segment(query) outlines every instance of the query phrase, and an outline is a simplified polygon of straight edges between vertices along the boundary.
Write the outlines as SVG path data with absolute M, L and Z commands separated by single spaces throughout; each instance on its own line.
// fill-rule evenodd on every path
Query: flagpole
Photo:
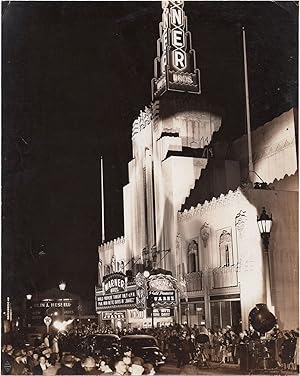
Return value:
M 104 207 L 104 190 L 103 173 L 103 157 L 101 156 L 100 164 L 100 168 L 101 186 L 101 214 L 102 232 L 102 244 L 104 244 L 105 238 L 105 232 Z
M 247 61 L 246 44 L 245 28 L 243 27 L 242 26 L 243 41 L 243 45 L 244 67 L 244 73 L 245 87 L 246 109 L 247 134 L 248 148 L 248 170 L 249 168 L 248 178 L 252 183 L 253 181 L 253 172 L 254 170 L 252 156 L 252 149 L 251 134 L 250 113 L 249 98 L 248 77 Z

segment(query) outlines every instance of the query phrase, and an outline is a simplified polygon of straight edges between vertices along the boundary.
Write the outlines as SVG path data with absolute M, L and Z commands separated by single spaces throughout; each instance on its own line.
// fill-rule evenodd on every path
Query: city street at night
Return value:
M 2 1 L 2 134 L 1 375 L 10 375 L 200 375 L 299 374 L 299 305 L 298 162 L 298 3 L 293 1 L 198 1 L 164 0 L 160 1 Z

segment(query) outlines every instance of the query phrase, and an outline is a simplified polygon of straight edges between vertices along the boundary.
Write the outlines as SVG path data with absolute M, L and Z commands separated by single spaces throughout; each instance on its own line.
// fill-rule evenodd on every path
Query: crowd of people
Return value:
M 47 376 L 62 375 L 83 375 L 87 374 L 128 375 L 155 374 L 156 370 L 153 364 L 145 363 L 142 358 L 135 356 L 131 349 L 126 349 L 116 358 L 112 359 L 101 357 L 84 355 L 78 352 L 78 346 L 86 336 L 93 334 L 118 334 L 120 337 L 127 334 L 146 334 L 153 335 L 157 340 L 161 350 L 172 363 L 176 362 L 176 366 L 180 368 L 188 364 L 207 365 L 214 362 L 219 364 L 232 363 L 240 364 L 242 346 L 247 344 L 250 354 L 255 352 L 257 342 L 261 343 L 261 339 L 255 331 L 244 331 L 237 333 L 229 326 L 221 330 L 212 331 L 202 326 L 195 326 L 191 328 L 186 325 L 178 325 L 158 328 L 138 329 L 121 329 L 113 330 L 107 327 L 101 328 L 96 325 L 89 325 L 51 336 L 46 334 L 42 340 L 37 341 L 31 346 L 14 346 L 6 343 L 2 348 L 2 375 L 43 375 Z M 264 340 L 264 345 L 282 368 L 299 372 L 298 355 L 298 332 L 292 330 L 283 332 L 276 328 Z

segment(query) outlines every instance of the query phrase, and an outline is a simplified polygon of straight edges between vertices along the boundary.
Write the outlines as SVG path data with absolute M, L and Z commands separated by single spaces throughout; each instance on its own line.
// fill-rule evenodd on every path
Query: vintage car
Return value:
M 88 335 L 80 344 L 78 350 L 87 356 L 96 356 L 105 357 L 110 359 L 114 359 L 120 356 L 120 339 L 117 335 L 111 334 L 96 334 L 94 335 Z
M 158 345 L 157 340 L 153 336 L 147 335 L 142 335 L 136 334 L 138 335 L 128 335 L 121 337 L 121 348 L 123 352 L 127 349 L 131 349 L 133 356 L 140 357 L 144 360 L 145 363 L 152 363 L 155 368 L 157 368 L 165 363 L 166 358 L 163 354 Z

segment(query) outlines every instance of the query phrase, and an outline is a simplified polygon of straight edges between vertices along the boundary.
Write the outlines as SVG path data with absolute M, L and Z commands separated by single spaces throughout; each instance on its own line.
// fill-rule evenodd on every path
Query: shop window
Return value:
M 240 324 L 241 318 L 241 310 L 240 301 L 221 301 L 217 302 L 211 302 L 210 307 L 211 305 L 211 325 L 214 330 L 226 328 L 227 325 L 231 326 L 235 330 L 240 330 L 241 328 Z
M 221 303 L 220 301 L 221 309 L 221 320 L 222 328 L 224 328 L 228 325 L 230 326 L 232 325 L 231 318 L 231 302 L 229 301 L 222 301 Z
M 204 303 L 196 303 L 196 312 L 198 321 L 198 325 L 205 325 L 205 310 Z
M 231 303 L 231 307 L 232 325 L 233 329 L 237 331 L 241 331 L 241 306 L 240 301 L 232 301 Z
M 220 309 L 219 302 L 212 302 L 211 305 L 211 314 L 212 328 L 215 330 L 221 329 L 221 324 Z
M 196 241 L 194 240 L 193 240 L 189 243 L 188 248 L 188 273 L 196 272 L 199 271 L 198 262 L 198 245 Z

